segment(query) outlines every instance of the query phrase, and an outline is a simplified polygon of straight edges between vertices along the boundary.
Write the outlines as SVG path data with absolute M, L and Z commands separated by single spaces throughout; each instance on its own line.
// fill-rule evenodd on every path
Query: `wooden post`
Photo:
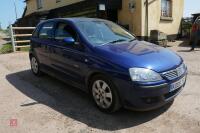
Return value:
M 16 50 L 15 46 L 15 42 L 14 35 L 12 25 L 10 25 L 10 33 L 12 45 L 13 51 L 14 53 Z

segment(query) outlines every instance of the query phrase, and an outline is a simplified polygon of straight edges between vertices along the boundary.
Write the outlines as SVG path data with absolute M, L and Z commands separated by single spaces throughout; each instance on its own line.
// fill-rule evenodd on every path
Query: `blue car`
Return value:
M 39 24 L 33 33 L 31 40 L 30 59 L 32 72 L 39 77 L 43 72 L 65 82 L 68 84 L 81 89 L 89 93 L 97 107 L 102 111 L 109 113 L 117 111 L 122 107 L 140 111 L 153 110 L 173 101 L 176 96 L 180 93 L 185 84 L 187 75 L 187 68 L 182 58 L 175 53 L 165 48 L 143 41 L 137 40 L 135 36 L 116 24 L 107 20 L 87 18 L 65 18 L 61 19 L 56 19 L 48 20 Z

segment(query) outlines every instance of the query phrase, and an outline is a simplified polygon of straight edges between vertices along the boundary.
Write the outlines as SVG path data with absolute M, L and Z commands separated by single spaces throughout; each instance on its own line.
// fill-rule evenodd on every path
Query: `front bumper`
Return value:
M 187 78 L 187 74 L 185 74 L 173 81 L 168 82 L 157 85 L 137 85 L 131 82 L 131 83 L 124 82 L 122 81 L 117 81 L 119 87 L 124 89 L 119 89 L 123 103 L 125 108 L 128 108 L 133 110 L 144 111 L 152 110 L 160 107 L 174 100 L 174 99 L 181 91 L 185 85 L 186 81 L 185 79 L 185 83 L 182 86 L 175 90 L 170 92 L 170 86 L 171 84 L 176 82 L 183 78 L 185 75 Z

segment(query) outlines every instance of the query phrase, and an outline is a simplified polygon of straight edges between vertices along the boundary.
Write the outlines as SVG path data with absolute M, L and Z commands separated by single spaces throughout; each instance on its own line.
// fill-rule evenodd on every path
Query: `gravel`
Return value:
M 200 56 L 200 48 L 193 52 L 187 52 L 191 48 L 182 45 L 183 41 L 176 41 L 178 42 L 169 43 L 170 47 L 169 48 L 181 55 L 184 59 L 186 64 L 187 64 L 189 73 L 187 83 L 184 89 L 174 102 L 174 103 L 153 111 L 145 112 L 138 112 L 122 109 L 118 112 L 113 114 L 104 114 L 97 109 L 87 94 L 46 75 L 40 78 L 36 77 L 31 73 L 29 64 L 28 53 L 16 53 L 0 55 L 0 124 L 0 132 L 5 133 L 9 133 L 13 132 L 18 133 L 36 133 L 34 132 L 42 133 L 46 132 L 53 133 L 78 133 L 97 132 L 142 133 L 146 132 L 151 133 L 200 133 Z M 17 126 L 10 126 L 11 119 L 17 119 Z

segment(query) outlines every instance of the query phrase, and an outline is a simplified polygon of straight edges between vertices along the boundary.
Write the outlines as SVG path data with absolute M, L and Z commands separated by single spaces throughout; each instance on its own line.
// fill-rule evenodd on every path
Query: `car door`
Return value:
M 83 45 L 79 39 L 77 32 L 76 32 L 72 26 L 65 22 L 58 22 L 56 25 L 55 32 L 55 36 L 53 45 L 51 47 L 51 66 L 56 70 L 60 72 L 61 72 L 60 75 L 64 74 L 66 75 L 65 79 L 66 79 L 73 82 L 74 85 L 78 85 L 76 86 L 79 87 L 84 84 L 84 76 L 87 70 L 87 66 L 86 55 Z M 76 43 L 72 44 L 68 44 L 63 40 L 68 37 L 69 39 L 70 37 L 74 39 Z
M 47 22 L 41 25 L 41 27 L 39 29 L 37 37 L 32 38 L 32 43 L 34 44 L 32 44 L 34 48 L 34 51 L 37 56 L 37 57 L 42 65 L 43 67 L 43 65 L 48 66 L 50 66 L 49 45 L 51 42 L 53 38 L 53 33 L 54 23 L 52 20 L 51 22 Z

